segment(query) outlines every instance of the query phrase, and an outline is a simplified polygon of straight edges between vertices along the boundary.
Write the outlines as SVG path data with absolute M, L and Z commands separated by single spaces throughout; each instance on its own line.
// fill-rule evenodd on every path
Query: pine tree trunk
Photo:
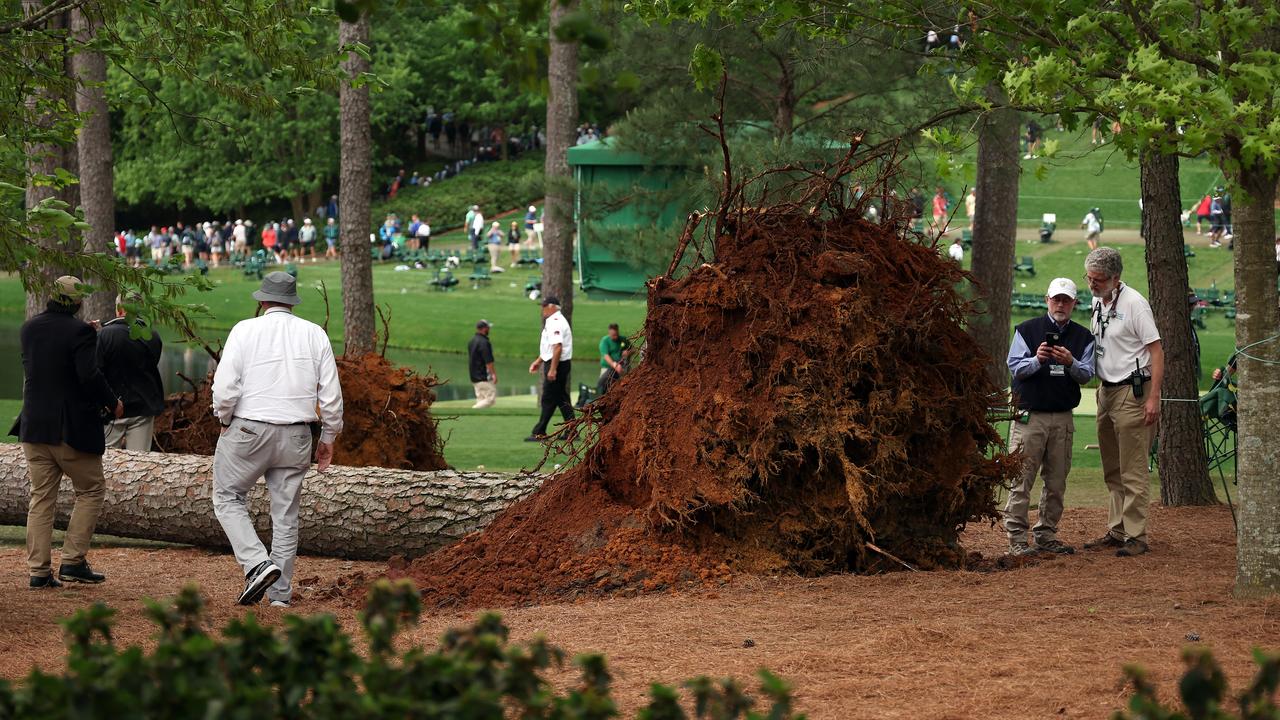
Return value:
M 1168 505 L 1208 505 L 1218 503 L 1208 471 L 1203 438 L 1203 427 L 1197 402 L 1182 402 L 1199 397 L 1195 354 L 1187 295 L 1189 284 L 1180 212 L 1179 160 L 1176 156 L 1147 152 L 1140 161 L 1143 235 L 1145 239 L 1149 298 L 1162 342 L 1165 360 L 1163 396 L 1174 401 L 1162 403 L 1159 424 L 1158 461 L 1162 503 Z
M 574 132 L 578 117 L 577 83 L 578 79 L 578 46 L 576 42 L 561 42 L 555 32 L 562 19 L 576 10 L 579 0 L 550 0 L 549 96 L 547 106 L 547 144 L 545 161 L 546 193 L 542 282 L 544 295 L 554 295 L 560 299 L 562 313 L 571 321 L 573 304 L 573 258 L 575 227 L 572 177 L 567 162 L 567 151 L 574 141 Z
M 372 267 L 370 249 L 371 141 L 369 88 L 361 76 L 370 70 L 369 61 L 352 51 L 342 66 L 349 79 L 340 85 L 340 121 L 341 149 L 339 210 L 344 354 L 357 357 L 375 349 L 375 327 Z M 364 14 L 357 23 L 339 22 L 339 46 L 356 43 L 369 44 L 370 18 Z M 360 82 L 357 88 L 351 82 Z
M 307 198 L 305 194 L 300 193 L 295 195 L 290 196 L 291 216 L 296 224 L 301 227 L 304 218 L 307 217 L 305 208 Z
M 300 516 L 300 548 L 301 552 L 357 559 L 385 559 L 393 555 L 418 556 L 449 544 L 487 525 L 504 508 L 537 489 L 543 476 L 494 473 L 426 472 L 333 466 L 322 475 L 311 471 L 303 485 Z M 221 548 L 227 547 L 227 540 L 213 512 L 210 498 L 212 457 L 111 450 L 103 457 L 106 480 L 105 504 L 95 529 L 98 533 Z M 25 525 L 31 484 L 20 444 L 0 445 L 0 524 Z M 269 531 L 269 504 L 263 481 L 250 494 L 250 507 L 264 541 Z M 64 529 L 74 500 L 69 480 L 64 479 L 59 495 L 57 526 Z
M 1020 167 L 1019 142 L 1020 116 L 1015 110 L 997 109 L 985 114 L 979 124 L 976 180 L 975 185 L 976 203 L 974 220 L 971 269 L 977 289 L 978 306 L 981 312 L 970 320 L 969 333 L 990 356 L 989 375 L 997 387 L 1007 388 L 1009 381 L 1006 361 L 1010 338 L 1012 274 L 1016 244 L 1016 229 Z
M 77 149 L 74 145 L 64 146 L 52 143 L 29 143 L 25 150 L 28 175 L 52 175 L 58 167 L 74 174 L 78 171 Z M 55 265 L 42 267 L 36 272 L 45 279 L 35 282 L 36 287 L 28 287 L 25 308 L 27 318 L 44 311 L 49 297 L 48 289 L 54 279 L 64 271 Z M 78 186 L 73 184 L 60 190 L 28 182 L 25 195 L 26 208 L 30 208 L 49 198 L 56 198 L 67 203 L 70 212 L 79 204 Z M 76 243 L 74 235 L 65 241 L 55 236 L 29 237 L 30 242 L 51 249 L 73 250 Z M 60 97 L 57 90 L 45 89 L 40 97 L 30 96 L 26 101 L 33 110 L 41 100 L 74 104 L 72 97 Z M 69 29 L 69 12 L 52 14 L 45 22 L 45 27 L 52 30 Z M 41 45 L 41 52 L 61 52 L 60 59 L 46 60 L 50 66 L 60 65 L 68 78 L 71 72 L 70 59 L 61 48 L 50 50 Z M 43 0 L 23 0 L 23 12 L 26 17 L 43 11 L 46 4 Z M 36 121 L 42 130 L 50 130 L 57 120 L 51 115 L 47 114 Z M 25 278 L 31 281 L 36 278 Z
M 1277 176 L 1256 167 L 1246 167 L 1240 172 L 1234 211 L 1235 277 L 1237 296 L 1236 346 L 1252 357 L 1239 356 L 1238 427 L 1237 469 L 1239 486 L 1236 595 L 1247 597 L 1280 593 L 1280 479 L 1280 363 L 1280 341 L 1273 340 L 1248 348 L 1275 335 L 1280 329 L 1274 248 L 1276 225 L 1274 213 Z
M 76 83 L 76 109 L 83 123 L 77 143 L 81 202 L 86 222 L 91 228 L 83 236 L 84 252 L 115 254 L 115 239 L 113 158 L 108 104 L 105 96 L 106 60 L 100 52 L 80 51 L 72 57 L 72 67 Z M 114 317 L 116 288 L 106 286 L 85 299 L 81 314 L 82 319 L 106 321 Z M 88 42 L 96 33 L 102 18 L 86 13 L 84 8 L 78 8 L 72 12 L 72 30 L 81 42 Z M 85 281 L 98 286 L 104 286 L 102 279 L 85 277 Z

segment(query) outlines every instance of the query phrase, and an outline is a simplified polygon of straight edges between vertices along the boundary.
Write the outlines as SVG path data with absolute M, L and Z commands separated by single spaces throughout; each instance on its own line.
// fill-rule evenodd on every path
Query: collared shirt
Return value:
M 228 337 L 215 373 L 212 390 L 214 412 L 224 425 L 238 417 L 276 424 L 322 421 L 321 442 L 331 443 L 343 427 L 341 390 L 332 348 L 324 330 L 317 325 L 296 316 L 288 308 L 272 307 L 259 317 L 241 321 L 234 326 Z
M 1096 340 L 1097 374 L 1102 380 L 1109 382 L 1123 382 L 1138 368 L 1147 369 L 1150 365 L 1150 352 L 1147 346 L 1161 339 L 1148 301 L 1137 291 L 1120 282 L 1115 300 L 1109 305 L 1104 305 L 1101 298 L 1094 298 L 1091 315 L 1091 330 Z
M 561 312 L 558 310 L 545 320 L 541 336 L 540 347 L 540 358 L 545 362 L 551 362 L 553 346 L 557 344 L 562 345 L 560 357 L 560 361 L 571 360 L 572 356 L 572 336 L 571 329 L 567 320 Z
M 1007 358 L 1007 364 L 1013 377 L 1019 379 L 1027 379 L 1039 371 L 1043 364 L 1036 355 L 1036 348 L 1030 347 L 1020 332 L 1014 332 Z M 1090 341 L 1082 355 L 1074 359 L 1073 363 L 1066 369 L 1066 373 L 1078 383 L 1085 384 L 1093 377 L 1095 370 L 1095 350 L 1096 342 Z M 1049 316 L 1049 320 L 1061 332 L 1065 331 L 1068 323 L 1059 324 Z

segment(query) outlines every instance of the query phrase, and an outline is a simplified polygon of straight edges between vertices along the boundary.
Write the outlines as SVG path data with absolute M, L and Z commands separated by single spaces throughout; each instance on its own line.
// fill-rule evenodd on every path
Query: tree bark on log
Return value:
M 982 312 L 969 320 L 969 334 L 990 356 L 988 374 L 997 387 L 1008 387 L 1009 381 L 1006 361 L 1010 339 L 1011 293 L 1016 239 L 1019 176 L 1021 171 L 1019 157 L 1020 114 L 1011 109 L 994 109 L 980 119 L 978 134 L 977 173 L 975 185 L 976 203 L 973 231 L 971 271 L 977 288 L 978 307 Z
M 1203 438 L 1203 427 L 1198 403 L 1182 401 L 1198 398 L 1198 380 L 1195 375 L 1196 360 L 1187 295 L 1189 284 L 1180 212 L 1179 160 L 1173 155 L 1148 150 L 1140 159 L 1143 237 L 1145 241 L 1149 298 L 1162 342 L 1166 361 L 1163 388 L 1164 397 L 1176 400 L 1162 404 L 1159 422 L 1158 461 L 1162 503 L 1172 506 L 1217 504 L 1217 500 L 1208 470 Z
M 333 466 L 324 475 L 311 470 L 303 484 L 300 521 L 300 552 L 355 559 L 385 559 L 394 555 L 419 556 L 452 543 L 486 526 L 504 508 L 536 490 L 544 477 L 537 475 L 445 471 L 425 472 Z M 107 497 L 95 531 L 99 533 L 220 548 L 229 546 L 214 513 L 210 497 L 213 457 L 109 450 L 104 457 Z M 0 524 L 25 524 L 31 483 L 20 444 L 0 444 Z M 250 496 L 250 509 L 262 538 L 267 542 L 270 522 L 264 482 L 259 482 Z M 65 529 L 73 499 L 70 482 L 64 479 L 59 495 L 56 526 Z

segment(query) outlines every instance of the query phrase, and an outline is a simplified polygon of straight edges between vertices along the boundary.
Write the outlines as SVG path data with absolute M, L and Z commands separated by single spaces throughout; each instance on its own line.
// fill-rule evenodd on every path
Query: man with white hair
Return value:
M 1086 549 L 1114 549 L 1119 557 L 1137 556 L 1148 551 L 1146 531 L 1149 489 L 1148 456 L 1159 413 L 1165 359 L 1160 336 L 1149 303 L 1139 292 L 1119 280 L 1124 266 L 1119 252 L 1106 246 L 1091 250 L 1085 261 L 1086 276 L 1094 299 L 1091 315 L 1091 329 L 1096 341 L 1096 372 L 1102 383 L 1097 392 L 1097 429 L 1105 482 L 1110 494 L 1107 534 L 1084 545 Z
M 1078 298 L 1075 283 L 1066 278 L 1057 278 L 1050 283 L 1046 294 L 1047 314 L 1021 323 L 1015 328 L 1007 359 L 1012 378 L 1012 395 L 1016 412 L 1010 435 L 1010 449 L 1023 455 L 1023 463 L 1019 479 L 1011 489 L 1004 513 L 1004 526 L 1009 539 L 1011 555 L 1026 555 L 1041 552 L 1072 554 L 1075 549 L 1056 538 L 1063 507 L 1067 476 L 1070 470 L 1074 429 L 1073 411 L 1081 401 L 1081 386 L 1089 382 L 1094 372 L 1094 338 L 1087 329 L 1070 319 Z M 1032 531 L 1034 544 L 1028 544 L 1028 512 L 1031 492 L 1038 472 L 1043 481 L 1038 521 Z

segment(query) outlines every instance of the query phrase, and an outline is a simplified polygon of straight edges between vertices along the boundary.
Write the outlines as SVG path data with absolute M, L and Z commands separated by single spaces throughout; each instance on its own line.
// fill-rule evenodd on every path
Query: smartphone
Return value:
M 1058 346 L 1060 343 L 1060 333 L 1054 332 L 1047 332 L 1045 342 L 1050 347 Z

